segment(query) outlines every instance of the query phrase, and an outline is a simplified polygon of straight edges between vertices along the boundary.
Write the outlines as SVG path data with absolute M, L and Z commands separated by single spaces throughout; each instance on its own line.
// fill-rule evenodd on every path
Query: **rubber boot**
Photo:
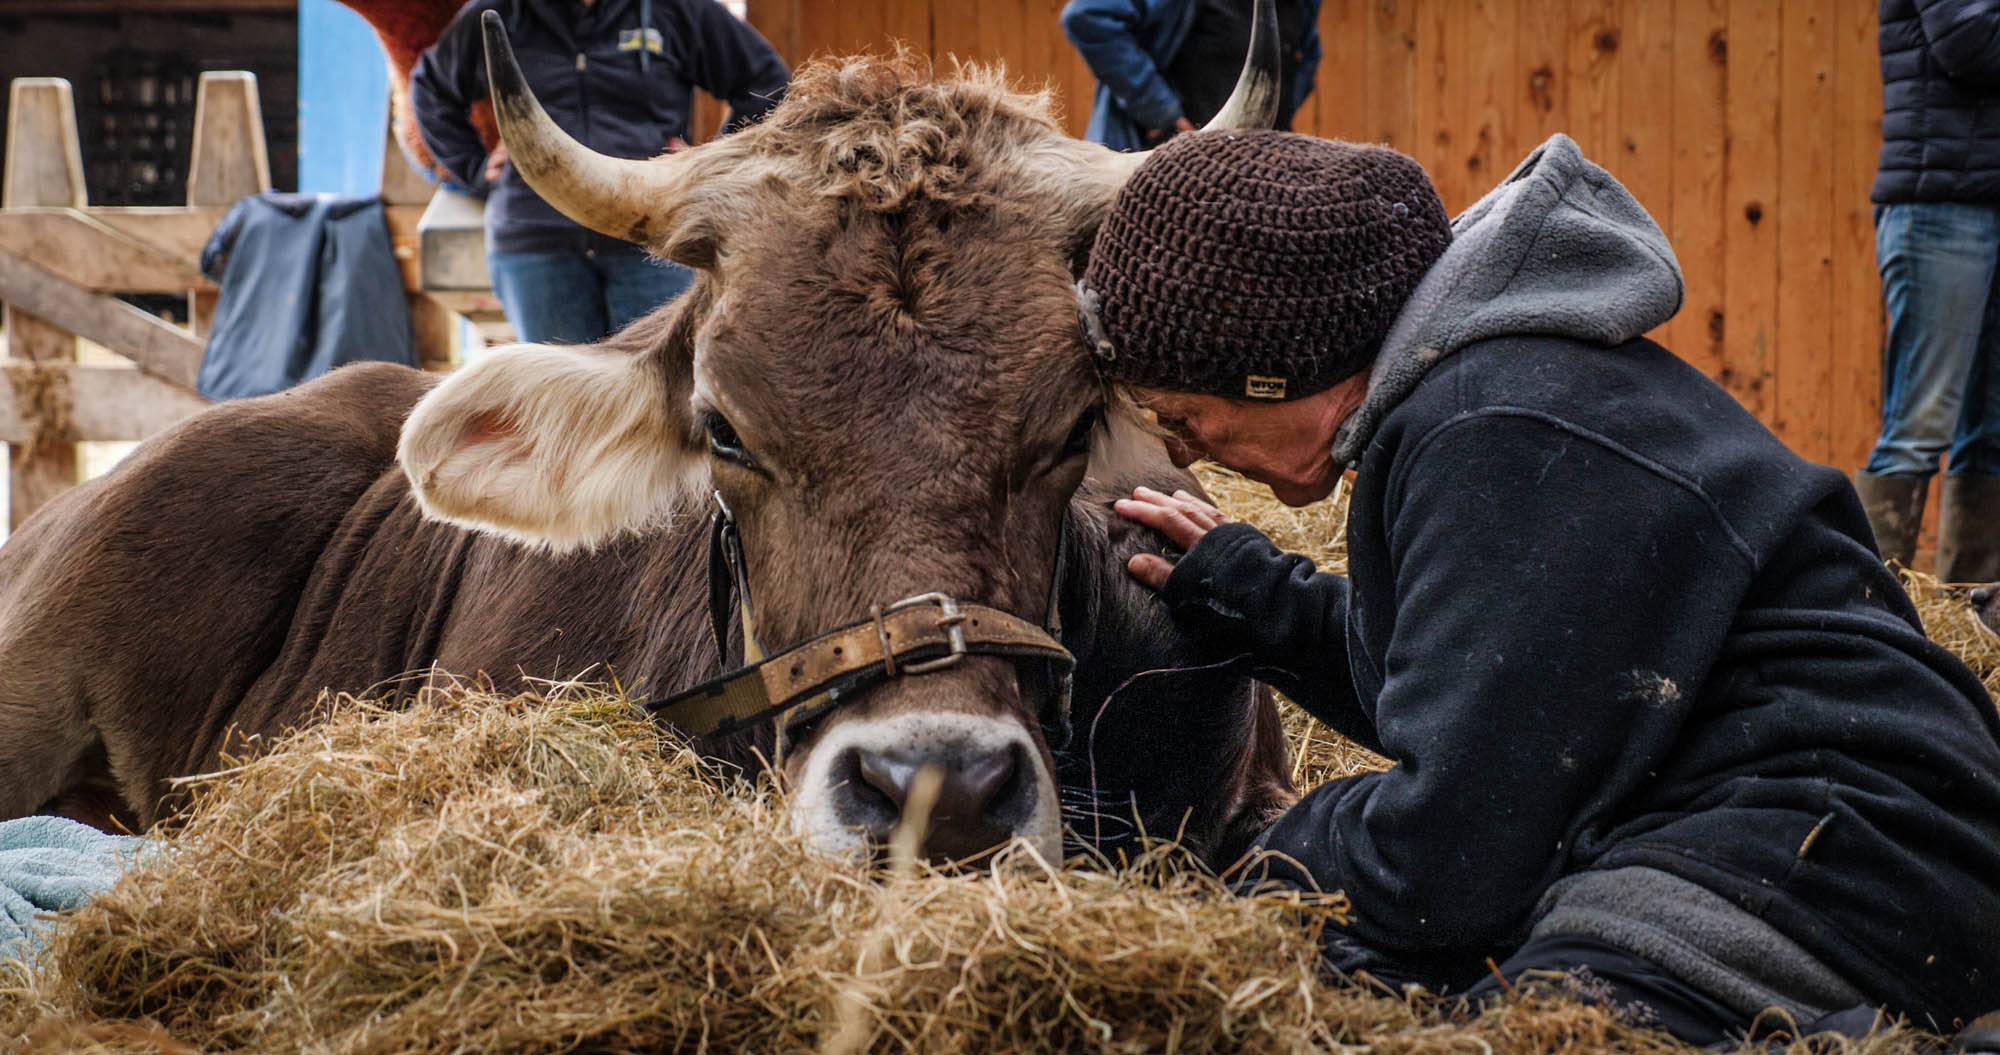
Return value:
M 1946 475 L 1942 483 L 1937 576 L 1943 582 L 1980 584 L 2000 580 L 2000 476 L 1967 473 Z
M 1862 471 L 1855 474 L 1855 484 L 1883 559 L 1909 568 L 1915 556 L 1929 485 L 1929 477 L 1909 475 L 1876 475 Z

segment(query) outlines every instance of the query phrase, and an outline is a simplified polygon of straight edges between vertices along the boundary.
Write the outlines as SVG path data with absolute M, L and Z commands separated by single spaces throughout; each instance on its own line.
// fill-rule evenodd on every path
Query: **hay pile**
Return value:
M 197 787 L 194 806 L 155 860 L 70 920 L 37 970 L 0 970 L 0 1046 L 36 1050 L 259 1052 L 630 1051 L 798 1052 L 1211 1051 L 1306 1052 L 1367 1043 L 1384 1052 L 1684 1051 L 1584 1005 L 1536 995 L 1467 1022 L 1426 1004 L 1323 983 L 1315 974 L 1314 929 L 1339 920 L 1340 903 L 1238 898 L 1163 852 L 1131 872 L 1053 871 L 1018 857 L 987 877 L 951 877 L 906 867 L 874 878 L 813 856 L 783 831 L 776 794 L 724 780 L 613 700 L 573 690 L 549 700 L 436 693 L 405 713 L 345 701 L 332 721 Z M 1914 1034 L 1892 1033 L 1858 1050 L 1914 1052 Z
M 816 858 L 784 829 L 780 794 L 716 774 L 617 699 L 571 686 L 534 699 L 434 692 L 403 713 L 343 700 L 333 719 L 194 787 L 194 806 L 161 840 L 163 852 L 70 920 L 36 966 L 0 966 L 0 1050 L 265 1052 L 624 1051 L 805 1052 L 1202 1051 L 1574 1052 L 1686 1053 L 1689 1049 L 1582 1004 L 1531 993 L 1470 1021 L 1437 1004 L 1327 984 L 1315 973 L 1315 930 L 1340 922 L 1341 902 L 1238 898 L 1164 849 L 1128 871 L 1054 870 L 1017 856 L 986 877 L 943 876 L 905 863 L 884 877 Z M 1322 508 L 1276 518 L 1211 480 L 1231 508 L 1338 568 L 1339 524 Z M 1380 762 L 1320 736 L 1304 742 L 1304 781 Z M 1923 1035 L 1897 1028 L 1845 1049 L 1872 1055 L 1923 1051 Z M 1988 682 L 2000 676 L 2000 659 L 1985 642 Z
M 63 927 L 42 968 L 0 994 L 0 1037 L 35 1045 L 144 1050 L 160 1035 L 202 1051 L 807 1050 L 1096 1050 L 1109 1037 L 1121 1046 L 1303 1050 L 1327 1039 L 1311 980 L 1312 930 L 1340 905 L 1225 896 L 1219 884 L 1162 856 L 1130 874 L 1061 873 L 1018 859 L 988 879 L 908 873 L 884 882 L 813 856 L 780 824 L 778 795 L 719 777 L 616 700 L 578 690 L 547 700 L 436 693 L 404 713 L 345 700 L 335 719 L 196 787 L 196 803 L 160 855 Z

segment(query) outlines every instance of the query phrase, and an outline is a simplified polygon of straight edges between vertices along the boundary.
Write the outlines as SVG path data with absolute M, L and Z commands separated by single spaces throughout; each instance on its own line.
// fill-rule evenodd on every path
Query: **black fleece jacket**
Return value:
M 618 158 L 649 158 L 664 152 L 673 138 L 687 139 L 696 86 L 731 105 L 723 131 L 731 131 L 762 116 L 783 97 L 790 73 L 772 46 L 715 0 L 498 0 L 475 0 L 464 7 L 412 71 L 411 98 L 422 136 L 438 161 L 468 189 L 487 196 L 487 250 L 502 252 L 576 252 L 630 249 L 628 243 L 580 227 L 542 200 L 511 165 L 490 189 L 483 175 L 487 151 L 470 122 L 470 106 L 489 95 L 479 16 L 488 9 L 500 12 L 527 82 L 556 125 L 591 149 Z
M 1446 357 L 1385 415 L 1359 460 L 1348 525 L 1352 579 L 1321 573 L 1241 523 L 1218 527 L 1184 558 L 1163 591 L 1179 620 L 1223 650 L 1251 653 L 1265 678 L 1326 723 L 1396 762 L 1395 769 L 1338 780 L 1313 791 L 1263 839 L 1303 868 L 1277 867 L 1280 878 L 1348 892 L 1356 917 L 1335 947 L 1336 965 L 1462 987 L 1523 941 L 1539 898 L 1560 876 L 1641 864 L 1697 882 L 1772 925 L 1879 1002 L 1942 1025 L 2000 1006 L 2000 714 L 1967 668 L 1924 636 L 1910 602 L 1875 553 L 1864 514 L 1841 472 L 1801 461 L 1716 384 L 1646 339 L 1612 348 L 1550 337 L 1508 337 L 1477 342 Z

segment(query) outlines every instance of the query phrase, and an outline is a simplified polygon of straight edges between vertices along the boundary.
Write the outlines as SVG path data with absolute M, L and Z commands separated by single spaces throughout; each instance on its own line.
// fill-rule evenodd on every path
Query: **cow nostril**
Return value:
M 856 763 L 859 777 L 863 783 L 886 799 L 893 813 L 899 815 L 907 802 L 911 787 L 921 766 L 916 762 L 895 758 L 865 749 L 858 749 Z
M 1011 785 L 1019 769 L 1015 750 L 1011 745 L 1000 751 L 971 761 L 947 771 L 941 784 L 933 820 L 939 824 L 971 824 L 980 822 L 994 806 L 1005 801 L 1002 793 Z
M 921 825 L 922 855 L 938 863 L 973 860 L 1002 845 L 1033 817 L 1037 798 L 1032 761 L 1019 744 L 974 747 L 960 743 L 942 751 L 878 750 L 857 746 L 844 751 L 835 775 L 843 823 L 864 830 L 880 846 L 900 825 L 914 821 Z M 936 795 L 921 819 L 904 816 L 906 810 L 919 808 L 918 775 L 928 767 L 938 775 Z

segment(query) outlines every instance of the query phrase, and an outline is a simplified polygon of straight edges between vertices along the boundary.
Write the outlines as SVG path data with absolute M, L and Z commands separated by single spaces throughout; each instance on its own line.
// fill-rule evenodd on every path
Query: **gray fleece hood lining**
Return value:
M 1667 237 L 1634 197 L 1605 170 L 1585 159 L 1574 141 L 1559 132 L 1534 151 L 1501 184 L 1453 220 L 1453 241 L 1406 301 L 1377 355 L 1362 405 L 1338 430 L 1332 452 L 1336 464 L 1354 464 L 1383 420 L 1437 362 L 1472 343 L 1506 336 L 1550 336 L 1613 346 L 1641 336 L 1677 313 L 1685 294 L 1681 273 Z

